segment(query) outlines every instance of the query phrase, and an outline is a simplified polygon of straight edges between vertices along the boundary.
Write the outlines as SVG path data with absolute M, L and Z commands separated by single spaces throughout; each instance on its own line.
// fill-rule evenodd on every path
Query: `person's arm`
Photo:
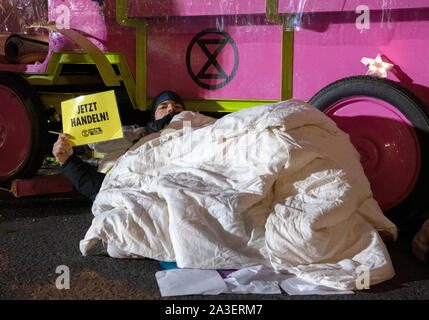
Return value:
M 88 164 L 83 161 L 76 155 L 72 154 L 60 167 L 63 174 L 69 178 L 75 187 L 79 192 L 93 201 L 98 193 L 100 189 L 105 176 L 105 174 L 97 171 L 96 168 Z
M 100 189 L 105 175 L 99 172 L 95 168 L 81 160 L 80 158 L 73 154 L 73 149 L 68 140 L 72 138 L 72 136 L 63 133 L 58 138 L 53 147 L 53 154 L 61 165 L 60 167 L 63 174 L 69 178 L 76 189 L 85 196 L 94 201 L 96 196 Z

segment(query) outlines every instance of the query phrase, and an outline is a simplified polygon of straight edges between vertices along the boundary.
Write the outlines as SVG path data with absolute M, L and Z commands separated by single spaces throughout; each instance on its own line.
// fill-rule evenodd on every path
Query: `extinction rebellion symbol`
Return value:
M 219 89 L 225 86 L 232 80 L 236 73 L 239 61 L 238 49 L 233 39 L 228 33 L 220 31 L 216 29 L 206 29 L 196 35 L 191 41 L 187 49 L 186 59 L 187 69 L 190 76 L 198 85 L 206 89 L 213 90 Z

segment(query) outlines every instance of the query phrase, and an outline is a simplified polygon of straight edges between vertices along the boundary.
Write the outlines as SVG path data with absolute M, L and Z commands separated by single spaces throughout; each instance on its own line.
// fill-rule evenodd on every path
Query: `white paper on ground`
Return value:
M 207 295 L 216 295 L 225 291 L 228 288 L 222 278 L 216 270 L 185 269 L 170 269 L 156 272 L 155 274 L 162 297 L 169 296 L 192 295 L 194 294 Z
M 294 276 L 280 282 L 281 288 L 290 295 L 321 295 L 344 294 L 354 294 L 354 291 L 342 290 L 336 289 L 311 283 L 301 279 L 295 276 Z
M 244 268 L 233 272 L 223 279 L 216 270 L 186 269 L 173 269 L 158 271 L 156 277 L 161 294 L 161 296 L 199 295 L 216 295 L 221 293 L 248 294 L 281 294 L 280 287 L 290 295 L 309 295 L 316 294 L 320 295 L 329 294 L 351 294 L 355 292 L 339 290 L 310 283 L 300 279 L 293 275 L 278 273 L 267 267 L 260 265 Z
M 262 265 L 261 265 L 244 268 L 233 272 L 227 276 L 224 280 L 228 287 L 228 291 L 223 293 L 245 293 L 268 294 L 281 294 L 281 291 L 279 287 L 279 282 L 293 276 L 291 275 L 277 273 L 273 270 Z

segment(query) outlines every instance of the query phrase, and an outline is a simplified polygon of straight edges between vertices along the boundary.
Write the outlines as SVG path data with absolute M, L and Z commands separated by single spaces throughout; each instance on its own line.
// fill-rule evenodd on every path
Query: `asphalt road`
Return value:
M 0 299 L 5 300 L 111 300 L 169 300 L 173 299 L 186 300 L 202 299 L 215 300 L 243 299 L 268 300 L 291 300 L 320 299 L 343 300 L 412 299 L 429 299 L 429 265 L 419 262 L 412 256 L 407 243 L 389 243 L 388 247 L 397 275 L 391 280 L 351 295 L 317 296 L 289 296 L 285 293 L 278 295 L 245 295 L 189 296 L 161 298 L 154 274 L 161 269 L 157 261 L 146 259 L 114 259 L 103 254 L 96 248 L 91 255 L 84 257 L 79 250 L 79 242 L 84 236 L 92 221 L 91 202 L 76 193 L 15 199 L 6 193 L 0 191 Z M 58 279 L 65 274 L 62 266 L 67 266 L 70 276 L 69 289 L 58 289 L 57 284 L 65 286 L 66 282 Z

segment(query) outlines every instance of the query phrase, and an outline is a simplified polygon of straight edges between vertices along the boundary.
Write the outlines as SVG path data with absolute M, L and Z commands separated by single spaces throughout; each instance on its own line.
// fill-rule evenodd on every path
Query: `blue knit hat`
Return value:
M 181 104 L 184 108 L 185 107 L 184 103 L 180 96 L 176 93 L 175 92 L 166 90 L 158 94 L 154 99 L 152 103 L 151 110 L 151 117 L 153 121 L 155 118 L 155 113 L 159 104 L 167 100 L 172 100 L 176 102 Z

